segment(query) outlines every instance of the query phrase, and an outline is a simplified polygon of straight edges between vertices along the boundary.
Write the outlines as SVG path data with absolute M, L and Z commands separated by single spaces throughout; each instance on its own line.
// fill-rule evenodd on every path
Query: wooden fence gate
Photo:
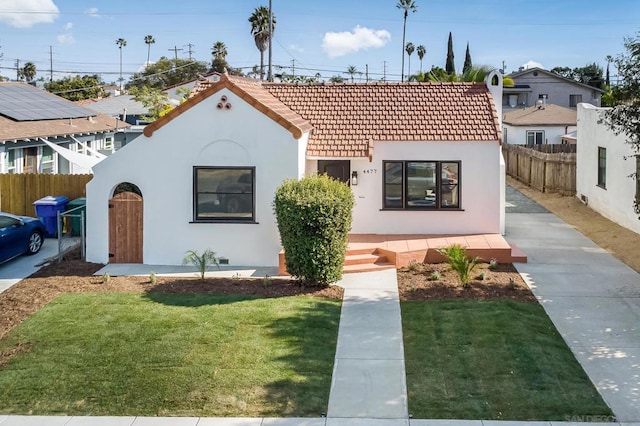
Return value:
M 143 198 L 135 193 L 127 192 L 123 192 L 114 196 L 109 202 L 109 263 L 143 263 Z

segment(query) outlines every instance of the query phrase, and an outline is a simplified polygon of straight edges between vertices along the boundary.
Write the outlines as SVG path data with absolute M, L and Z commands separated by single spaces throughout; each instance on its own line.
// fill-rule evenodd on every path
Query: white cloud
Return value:
M 0 22 L 4 22 L 11 26 L 19 28 L 29 28 L 35 24 L 44 23 L 53 23 L 60 13 L 58 8 L 52 0 L 3 0 L 0 4 Z
M 59 44 L 71 44 L 75 43 L 75 39 L 71 33 L 63 33 L 65 34 L 60 34 L 57 36 L 57 40 Z
M 58 35 L 57 38 L 58 43 L 62 45 L 63 44 L 71 44 L 75 43 L 75 40 L 71 31 L 73 27 L 73 23 L 69 22 L 63 26 L 64 33 Z
M 385 46 L 391 38 L 390 33 L 386 30 L 376 30 L 363 27 L 357 26 L 350 32 L 326 32 L 323 38 L 322 49 L 330 58 L 334 58 L 365 49 L 372 48 L 379 48 Z
M 101 17 L 98 13 L 98 8 L 94 7 L 87 9 L 84 13 L 90 16 L 95 18 L 99 18 Z
M 522 67 L 525 69 L 538 68 L 545 69 L 543 65 L 541 63 L 531 60 L 522 65 Z
M 304 53 L 304 48 L 298 45 L 294 44 L 291 44 L 288 46 L 289 50 L 299 53 Z

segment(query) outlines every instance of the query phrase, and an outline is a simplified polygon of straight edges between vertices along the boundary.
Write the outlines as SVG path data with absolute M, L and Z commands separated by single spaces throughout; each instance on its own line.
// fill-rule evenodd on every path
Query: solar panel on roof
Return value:
M 76 118 L 95 116 L 95 112 L 77 105 L 57 96 L 25 84 L 0 84 L 0 114 L 18 121 L 29 121 Z

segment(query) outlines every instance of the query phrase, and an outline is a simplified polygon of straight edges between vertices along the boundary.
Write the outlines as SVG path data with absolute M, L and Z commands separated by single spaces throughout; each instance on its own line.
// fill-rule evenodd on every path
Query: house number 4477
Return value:
M 377 169 L 365 169 L 364 171 L 363 169 L 363 174 L 373 174 L 377 173 Z

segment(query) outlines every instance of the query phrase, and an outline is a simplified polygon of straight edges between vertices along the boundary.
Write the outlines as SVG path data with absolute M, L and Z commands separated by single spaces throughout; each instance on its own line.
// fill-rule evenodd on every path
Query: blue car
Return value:
M 11 214 L 0 212 L 0 264 L 23 254 L 27 254 L 31 255 L 36 253 L 41 249 L 45 232 L 44 224 L 40 220 L 36 218 L 17 216 Z

